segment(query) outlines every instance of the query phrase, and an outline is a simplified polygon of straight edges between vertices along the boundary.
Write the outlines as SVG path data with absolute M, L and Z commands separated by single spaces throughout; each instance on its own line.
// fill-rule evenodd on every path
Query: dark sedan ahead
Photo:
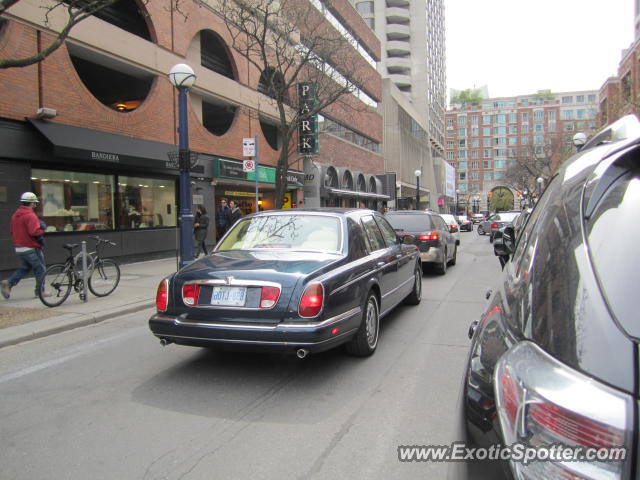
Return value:
M 366 357 L 374 352 L 378 343 L 379 320 L 402 301 L 414 305 L 420 303 L 422 274 L 420 258 L 411 236 L 402 240 L 381 214 L 368 210 L 332 209 L 302 210 L 265 211 L 245 217 L 236 223 L 211 253 L 161 281 L 156 298 L 157 313 L 149 320 L 150 329 L 162 342 L 198 346 L 221 346 L 228 348 L 272 349 L 295 352 L 301 358 L 312 352 L 320 352 L 344 343 L 351 354 Z

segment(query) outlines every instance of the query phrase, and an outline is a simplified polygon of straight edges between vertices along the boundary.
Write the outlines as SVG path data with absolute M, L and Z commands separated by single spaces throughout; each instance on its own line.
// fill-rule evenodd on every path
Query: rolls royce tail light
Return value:
M 197 305 L 200 288 L 200 284 L 185 284 L 182 289 L 182 293 L 183 301 L 185 305 L 192 306 Z
M 531 342 L 525 341 L 517 344 L 505 353 L 497 363 L 494 378 L 498 416 L 504 444 L 520 443 L 530 450 L 546 446 L 562 445 L 568 449 L 584 452 L 584 459 L 569 459 L 559 455 L 545 461 L 521 462 L 511 461 L 511 467 L 516 479 L 570 478 L 575 479 L 614 479 L 629 478 L 632 463 L 631 450 L 633 431 L 632 423 L 634 406 L 631 396 L 600 383 L 558 361 Z M 586 458 L 592 453 L 598 456 Z
M 156 307 L 157 311 L 162 312 L 167 311 L 168 301 L 168 279 L 163 279 L 160 283 L 157 289 L 156 300 Z
M 318 315 L 322 309 L 323 303 L 324 291 L 321 283 L 312 283 L 306 287 L 301 297 L 299 304 L 298 312 L 301 317 L 314 317 Z
M 263 286 L 261 290 L 260 308 L 264 309 L 268 309 L 273 307 L 277 303 L 280 293 L 280 289 L 277 287 L 269 287 Z

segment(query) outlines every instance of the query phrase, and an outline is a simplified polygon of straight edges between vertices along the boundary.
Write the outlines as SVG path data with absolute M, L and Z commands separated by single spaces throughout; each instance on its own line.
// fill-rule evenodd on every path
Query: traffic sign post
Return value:
M 253 138 L 243 138 L 243 156 L 253 156 L 255 160 L 243 160 L 243 172 L 251 172 L 255 171 L 255 192 L 256 198 L 255 211 L 259 213 L 259 188 L 258 184 L 259 170 L 258 141 L 258 137 L 257 135 Z

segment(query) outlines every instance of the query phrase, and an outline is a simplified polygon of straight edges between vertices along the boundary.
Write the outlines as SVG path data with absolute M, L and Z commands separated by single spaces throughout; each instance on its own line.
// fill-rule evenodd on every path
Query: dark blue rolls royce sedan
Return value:
M 411 236 L 399 237 L 383 216 L 373 210 L 355 209 L 292 209 L 261 212 L 242 218 L 221 240 L 212 253 L 183 268 L 160 282 L 156 298 L 157 313 L 149 320 L 150 329 L 162 342 L 196 346 L 221 346 L 225 348 L 291 351 L 301 357 L 345 344 L 349 353 L 359 356 L 371 355 L 377 347 L 380 319 L 401 302 L 416 305 L 420 302 L 422 274 L 419 254 Z

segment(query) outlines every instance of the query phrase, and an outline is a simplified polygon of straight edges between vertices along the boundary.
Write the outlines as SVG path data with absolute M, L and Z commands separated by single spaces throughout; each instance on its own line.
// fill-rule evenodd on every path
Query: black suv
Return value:
M 546 446 L 569 447 L 587 454 L 624 446 L 626 457 L 624 461 L 568 461 L 557 456 L 551 461 L 516 462 L 501 456 L 501 460 L 469 464 L 470 469 L 498 469 L 489 473 L 489 478 L 565 478 L 622 479 L 637 478 L 639 449 L 640 321 L 636 299 L 640 265 L 640 124 L 635 117 L 629 115 L 598 134 L 553 177 L 516 239 L 512 227 L 505 228 L 502 253 L 509 256 L 501 279 L 480 321 L 472 324 L 469 333 L 472 341 L 464 382 L 464 414 L 470 439 L 476 446 L 502 445 L 538 449 Z

